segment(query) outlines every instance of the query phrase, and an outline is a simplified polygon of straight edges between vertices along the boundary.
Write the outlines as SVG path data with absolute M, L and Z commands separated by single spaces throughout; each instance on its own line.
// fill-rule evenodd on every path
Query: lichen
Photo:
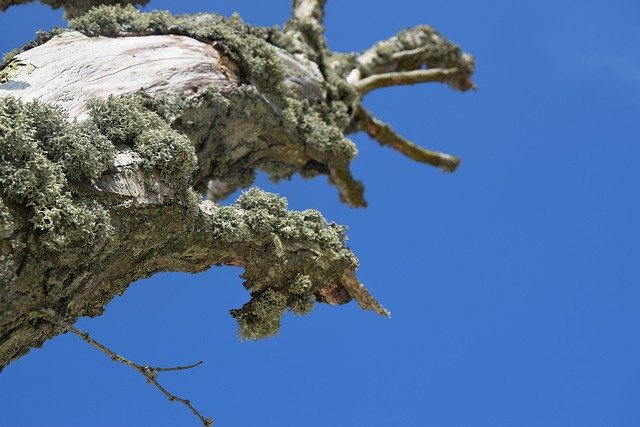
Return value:
M 287 296 L 272 289 L 268 289 L 258 295 L 255 295 L 250 304 L 246 305 L 244 310 L 236 316 L 238 323 L 238 332 L 241 339 L 253 340 L 268 337 L 277 334 L 280 328 L 281 318 L 287 307 Z
M 281 316 L 289 309 L 295 314 L 304 315 L 310 312 L 316 299 L 316 294 L 326 283 L 337 283 L 344 270 L 357 268 L 358 261 L 353 254 L 345 245 L 345 228 L 328 222 L 316 210 L 288 211 L 286 199 L 252 188 L 243 194 L 233 205 L 218 208 L 214 217 L 214 239 L 230 242 L 235 233 L 239 233 L 244 237 L 236 242 L 242 245 L 249 242 L 256 247 L 247 246 L 244 250 L 246 259 L 245 287 L 251 291 L 252 299 L 240 309 L 230 311 L 238 321 L 240 336 L 247 339 L 256 339 L 271 336 L 278 332 Z
M 90 112 L 90 117 L 98 127 L 99 131 L 103 134 L 114 144 L 121 144 L 130 146 L 134 145 L 137 137 L 147 130 L 161 128 L 166 125 L 158 115 L 143 107 L 141 99 L 134 94 L 119 97 L 111 96 L 107 100 L 95 99 L 89 102 Z
M 90 121 L 80 122 L 68 120 L 67 113 L 58 107 L 37 102 L 24 104 L 27 123 L 35 132 L 33 136 L 40 146 L 61 168 L 67 179 L 74 180 L 80 180 L 84 178 L 98 178 L 112 163 L 115 153 L 113 145 L 106 136 L 100 133 L 94 122 Z
M 144 166 L 150 170 L 157 170 L 172 183 L 182 189 L 187 188 L 192 180 L 192 176 L 197 164 L 194 147 L 188 137 L 170 127 L 168 123 L 156 113 L 146 107 L 143 103 L 148 102 L 148 97 L 137 94 L 116 97 L 112 96 L 105 100 L 96 99 L 90 102 L 90 116 L 98 130 L 114 144 L 121 144 L 131 146 L 144 159 Z
M 346 138 L 338 126 L 319 114 L 317 110 L 311 107 L 308 102 L 288 98 L 287 106 L 283 112 L 283 122 L 290 131 L 297 131 L 305 145 L 305 152 L 315 161 L 331 165 L 347 164 L 358 154 L 354 143 Z
M 118 6 L 99 6 L 80 17 L 70 21 L 69 28 L 83 33 L 88 36 L 110 36 L 164 34 L 185 35 L 206 42 L 216 42 L 235 61 L 239 64 L 245 78 L 265 93 L 277 99 L 282 95 L 281 88 L 284 76 L 280 60 L 269 43 L 265 39 L 270 30 L 246 25 L 237 14 L 228 19 L 216 14 L 206 14 L 173 16 L 166 12 L 141 13 L 132 5 Z
M 8 207 L 0 197 L 0 285 L 3 285 L 7 283 L 13 278 L 14 272 L 14 263 L 12 257 L 16 252 L 16 248 L 11 240 L 17 228 L 16 222 Z
M 83 170 L 96 171 L 95 159 L 85 159 L 86 149 L 83 140 L 76 144 L 74 140 L 66 140 L 64 144 L 57 143 L 69 126 L 74 126 L 65 122 L 59 110 L 36 102 L 25 103 L 10 97 L 0 98 L 0 188 L 4 199 L 29 207 L 31 213 L 30 221 L 35 229 L 42 233 L 41 239 L 44 246 L 53 249 L 59 249 L 75 242 L 91 243 L 108 235 L 110 230 L 107 212 L 96 203 L 78 199 L 70 192 L 65 171 L 71 175 L 80 174 Z M 69 152 L 62 153 L 56 149 L 63 145 Z M 97 170 L 107 168 L 104 164 L 97 166 Z
M 157 171 L 176 191 L 187 205 L 197 204 L 190 187 L 196 164 L 195 150 L 187 137 L 169 126 L 160 116 L 143 106 L 142 97 L 134 95 L 92 101 L 89 119 L 82 122 L 70 121 L 67 114 L 59 108 L 35 101 L 26 103 L 11 97 L 0 98 L 0 195 L 7 200 L 28 208 L 29 221 L 40 236 L 43 246 L 56 251 L 73 244 L 91 244 L 108 238 L 113 230 L 107 209 L 94 200 L 84 198 L 75 190 L 74 183 L 98 178 L 114 165 L 115 144 L 130 145 L 142 160 L 142 166 L 151 171 Z
M 312 310 L 315 300 L 312 290 L 313 288 L 311 278 L 306 275 L 298 275 L 289 287 L 289 291 L 291 295 L 289 303 L 292 312 L 297 315 L 307 315 Z
M 343 135 L 352 120 L 357 94 L 325 61 L 323 54 L 318 65 L 324 78 L 319 93 L 326 93 L 326 99 L 307 100 L 287 86 L 285 69 L 276 49 L 295 50 L 277 28 L 263 28 L 246 25 L 237 15 L 227 18 L 214 14 L 181 15 L 173 16 L 166 12 L 140 13 L 132 5 L 98 6 L 70 22 L 69 28 L 89 36 L 133 36 L 157 34 L 171 34 L 188 36 L 206 43 L 215 43 L 237 67 L 241 81 L 239 86 L 222 91 L 214 87 L 204 88 L 195 96 L 152 96 L 141 93 L 91 103 L 93 120 L 102 134 L 114 144 L 123 144 L 133 147 L 143 155 L 147 167 L 156 169 L 184 184 L 189 180 L 195 166 L 185 139 L 167 128 L 166 123 L 170 123 L 172 128 L 188 136 L 200 156 L 194 178 L 195 190 L 204 193 L 211 178 L 224 182 L 225 190 L 217 197 L 223 197 L 254 182 L 256 169 L 264 170 L 273 181 L 288 179 L 296 172 L 308 179 L 318 175 L 347 176 L 349 163 L 357 153 L 355 145 Z M 163 152 L 155 142 L 161 130 L 166 130 L 167 135 L 159 145 L 169 150 Z M 343 185 L 333 177 L 330 182 Z M 354 205 L 351 198 L 341 197 Z
M 134 6 L 130 5 L 120 6 L 99 5 L 81 16 L 72 19 L 69 23 L 69 28 L 73 30 L 79 31 L 89 36 L 115 36 L 124 33 L 134 33 L 138 34 L 147 33 L 164 32 L 172 23 L 173 18 L 168 12 L 158 11 L 147 13 L 140 13 Z

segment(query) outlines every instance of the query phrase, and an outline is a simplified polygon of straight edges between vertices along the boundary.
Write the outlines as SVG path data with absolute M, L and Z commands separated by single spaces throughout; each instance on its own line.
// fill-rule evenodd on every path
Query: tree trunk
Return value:
M 460 161 L 453 156 L 426 150 L 401 138 L 363 109 L 359 102 L 366 92 L 385 83 L 366 81 L 392 72 L 392 84 L 415 83 L 426 77 L 407 77 L 406 72 L 436 71 L 439 79 L 462 91 L 472 87 L 473 59 L 428 27 L 407 30 L 358 56 L 328 52 L 322 33 L 322 1 L 294 1 L 294 17 L 283 30 L 249 27 L 236 18 L 228 20 L 212 14 L 174 17 L 164 13 L 139 14 L 133 7 L 102 7 L 71 21 L 69 29 L 40 34 L 39 39 L 6 58 L 0 73 L 0 202 L 0 369 L 66 329 L 45 319 L 51 314 L 71 325 L 81 316 L 99 316 L 108 302 L 135 281 L 161 271 L 202 271 L 214 265 L 244 266 L 245 287 L 251 291 L 252 300 L 231 314 L 238 320 L 240 333 L 250 340 L 277 333 L 281 316 L 288 308 L 298 314 L 307 314 L 315 301 L 341 305 L 355 298 L 362 308 L 389 315 L 356 279 L 357 259 L 344 243 L 344 228 L 326 221 L 317 211 L 288 212 L 285 200 L 259 190 L 248 191 L 229 207 L 214 202 L 252 183 L 256 168 L 265 171 L 276 181 L 298 173 L 305 177 L 327 175 L 343 201 L 353 206 L 364 206 L 363 186 L 349 173 L 349 163 L 357 151 L 345 134 L 361 130 L 415 159 L 452 171 Z

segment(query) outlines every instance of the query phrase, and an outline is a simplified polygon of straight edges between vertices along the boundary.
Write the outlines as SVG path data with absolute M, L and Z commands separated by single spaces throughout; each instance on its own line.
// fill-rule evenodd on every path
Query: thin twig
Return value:
M 359 107 L 357 114 L 358 121 L 361 129 L 383 146 L 388 146 L 416 161 L 428 164 L 439 168 L 446 172 L 454 172 L 462 160 L 455 156 L 440 152 L 428 150 L 409 141 L 399 135 L 387 124 L 372 116 L 372 114 L 362 107 Z
M 411 71 L 376 74 L 365 78 L 353 84 L 354 88 L 359 92 L 361 96 L 375 89 L 392 86 L 403 85 L 410 85 L 427 82 L 446 82 L 454 75 L 458 72 L 458 68 L 450 68 L 446 69 L 436 68 L 435 69 L 415 70 Z
M 140 373 L 152 384 L 165 395 L 170 402 L 178 402 L 188 407 L 194 415 L 198 417 L 202 423 L 204 427 L 208 427 L 213 425 L 212 418 L 203 416 L 190 402 L 189 400 L 181 398 L 171 393 L 167 390 L 158 382 L 157 377 L 159 372 L 186 370 L 194 368 L 201 365 L 203 360 L 191 365 L 168 367 L 153 367 L 145 365 L 140 365 L 114 352 L 99 342 L 92 338 L 88 333 L 60 320 L 53 314 L 46 311 L 43 314 L 43 319 L 51 323 L 61 327 L 75 334 L 89 344 L 103 352 L 114 361 L 120 362 L 134 369 Z

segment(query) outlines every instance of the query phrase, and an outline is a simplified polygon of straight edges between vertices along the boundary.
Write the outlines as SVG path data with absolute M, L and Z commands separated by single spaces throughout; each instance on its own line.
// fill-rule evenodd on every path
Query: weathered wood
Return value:
M 26 101 L 37 100 L 58 105 L 68 112 L 71 118 L 85 118 L 88 100 L 95 97 L 100 98 L 143 90 L 149 94 L 180 95 L 196 94 L 208 85 L 214 85 L 223 91 L 239 84 L 239 78 L 234 65 L 214 46 L 185 36 L 173 35 L 155 35 L 139 37 L 88 37 L 76 31 L 62 33 L 43 45 L 22 53 L 14 59 L 25 65 L 17 68 L 10 81 L 0 86 L 0 96 L 12 95 Z

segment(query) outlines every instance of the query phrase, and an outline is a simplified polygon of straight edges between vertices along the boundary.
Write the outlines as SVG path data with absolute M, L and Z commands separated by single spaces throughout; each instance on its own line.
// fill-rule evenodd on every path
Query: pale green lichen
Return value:
M 119 97 L 111 96 L 105 100 L 96 99 L 89 102 L 90 112 L 90 117 L 98 127 L 99 131 L 103 134 L 114 144 L 122 144 L 130 146 L 134 145 L 137 137 L 147 130 L 161 128 L 167 125 L 158 115 L 143 107 L 141 99 L 135 95 L 127 95 Z
M 5 202 L 0 197 L 0 286 L 10 282 L 14 275 L 15 264 L 14 263 L 13 258 L 17 251 L 18 242 L 13 242 L 12 239 L 18 227 L 14 218 Z
M 58 249 L 74 242 L 90 243 L 107 235 L 110 230 L 107 212 L 96 203 L 79 200 L 69 191 L 65 170 L 70 168 L 72 174 L 85 170 L 95 171 L 94 159 L 83 158 L 85 148 L 82 141 L 77 145 L 71 140 L 66 141 L 65 148 L 70 151 L 62 155 L 51 146 L 58 146 L 55 142 L 57 138 L 63 138 L 69 124 L 65 122 L 56 122 L 56 118 L 60 118 L 60 112 L 55 108 L 45 106 L 36 102 L 25 103 L 10 97 L 0 98 L 0 187 L 3 198 L 28 207 L 31 212 L 30 222 L 40 232 L 43 244 L 51 249 Z M 105 169 L 107 164 L 102 164 L 97 169 Z
M 310 210 L 300 212 L 288 211 L 286 199 L 253 188 L 243 194 L 236 203 L 230 206 L 218 208 L 214 217 L 223 214 L 222 218 L 214 218 L 214 238 L 226 241 L 238 231 L 243 235 L 243 241 L 235 241 L 241 245 L 252 241 L 255 249 L 250 245 L 243 249 L 246 258 L 245 287 L 251 291 L 252 300 L 239 309 L 231 311 L 232 315 L 238 320 L 240 336 L 250 340 L 271 336 L 278 332 L 281 317 L 288 309 L 301 316 L 310 312 L 316 299 L 315 293 L 327 283 L 337 283 L 345 270 L 357 268 L 358 261 L 345 245 L 345 228 L 326 221 L 318 211 Z
M 352 88 L 322 61 L 318 64 L 325 78 L 321 85 L 328 98 L 323 100 L 301 100 L 286 86 L 283 65 L 275 47 L 287 48 L 278 29 L 254 27 L 244 24 L 237 15 L 227 18 L 214 14 L 173 16 L 165 12 L 142 13 L 130 6 L 101 6 L 70 22 L 69 28 L 91 36 L 129 36 L 159 34 L 185 35 L 207 43 L 215 43 L 237 66 L 241 82 L 240 87 L 228 89 L 223 92 L 212 86 L 201 91 L 196 97 L 135 95 L 115 98 L 123 101 L 98 101 L 93 103 L 93 120 L 101 131 L 113 144 L 124 144 L 134 147 L 142 153 L 148 168 L 155 168 L 184 182 L 188 181 L 193 170 L 186 141 L 173 132 L 159 145 L 163 147 L 174 146 L 169 152 L 156 151 L 158 144 L 152 144 L 159 132 L 150 132 L 150 129 L 166 129 L 165 123 L 171 123 L 172 128 L 187 135 L 198 152 L 206 143 L 206 155 L 201 156 L 194 179 L 196 191 L 204 193 L 209 178 L 224 182 L 226 190 L 217 197 L 224 197 L 238 188 L 247 187 L 254 181 L 256 168 L 265 171 L 272 180 L 288 179 L 296 172 L 309 179 L 320 174 L 335 175 L 336 170 L 344 171 L 357 152 L 353 143 L 344 136 L 344 131 L 350 124 L 357 96 Z M 238 155 L 247 147 L 262 151 L 262 155 Z M 145 138 L 143 132 L 154 137 Z
M 265 39 L 269 30 L 250 26 L 243 23 L 237 14 L 228 19 L 216 14 L 206 14 L 173 16 L 166 12 L 140 13 L 134 6 L 100 6 L 77 18 L 70 21 L 69 28 L 83 33 L 89 36 L 109 36 L 167 34 L 185 35 L 202 41 L 218 43 L 232 59 L 238 63 L 246 79 L 260 88 L 265 93 L 277 98 L 281 95 L 280 89 L 284 76 L 280 61 L 273 48 Z
M 181 188 L 186 188 L 190 183 L 197 164 L 194 147 L 188 137 L 181 133 L 174 130 L 158 115 L 144 106 L 144 101 L 148 102 L 146 97 L 136 94 L 117 97 L 110 96 L 107 100 L 94 100 L 89 103 L 91 109 L 90 116 L 99 131 L 113 143 L 131 146 L 143 158 L 146 169 L 157 169 L 162 176 L 169 178 L 171 182 L 179 184 Z
M 83 33 L 89 36 L 115 36 L 124 33 L 144 33 L 165 32 L 172 23 L 174 17 L 167 12 L 161 11 L 156 11 L 148 13 L 141 13 L 134 7 L 130 5 L 126 5 L 122 7 L 118 5 L 114 6 L 100 5 L 90 10 L 81 16 L 73 19 L 69 22 L 69 28 Z
M 338 126 L 322 116 L 306 102 L 288 98 L 287 106 L 283 112 L 283 121 L 286 128 L 299 134 L 305 145 L 305 151 L 311 158 L 318 162 L 328 164 L 348 164 L 358 153 L 354 143 L 346 138 Z
M 107 210 L 96 201 L 82 199 L 74 189 L 74 182 L 98 178 L 109 168 L 113 167 L 115 144 L 129 145 L 139 154 L 146 169 L 159 172 L 184 200 L 188 204 L 196 204 L 190 186 L 196 163 L 194 147 L 186 136 L 174 130 L 155 113 L 145 108 L 137 94 L 91 102 L 90 118 L 83 122 L 69 121 L 68 115 L 59 108 L 34 101 L 26 103 L 11 97 L 0 98 L 0 192 L 3 198 L 26 207 L 30 212 L 29 221 L 40 234 L 43 245 L 50 249 L 60 249 L 72 244 L 90 244 L 107 238 L 112 231 Z
M 78 122 L 69 122 L 67 115 L 61 108 L 36 102 L 24 104 L 27 123 L 35 132 L 33 136 L 48 157 L 54 159 L 60 166 L 67 179 L 78 180 L 85 178 L 97 178 L 111 165 L 115 152 L 113 144 L 103 135 L 92 121 Z
M 277 334 L 280 328 L 281 318 L 285 312 L 287 307 L 287 296 L 272 289 L 268 289 L 258 295 L 254 296 L 250 304 L 237 316 L 239 336 L 243 339 L 257 339 L 269 337 Z
M 313 286 L 310 276 L 304 275 L 298 275 L 291 285 L 289 287 L 289 291 L 291 295 L 289 303 L 292 312 L 297 315 L 307 315 L 312 309 L 315 301 L 315 297 L 312 292 Z
M 14 219 L 10 212 L 8 207 L 0 197 L 0 239 L 9 239 L 12 235 L 16 228 L 16 224 Z

